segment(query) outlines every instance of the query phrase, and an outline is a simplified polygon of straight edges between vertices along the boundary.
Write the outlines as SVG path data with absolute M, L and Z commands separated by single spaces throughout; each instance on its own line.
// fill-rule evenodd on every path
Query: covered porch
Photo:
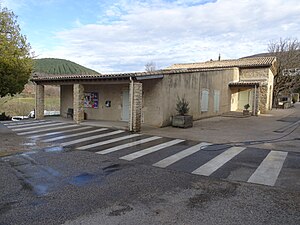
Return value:
M 41 120 L 44 116 L 44 85 L 59 85 L 61 91 L 60 112 L 62 118 L 70 118 L 76 123 L 88 123 L 93 124 L 101 122 L 113 128 L 115 123 L 120 128 L 126 126 L 129 131 L 136 132 L 140 132 L 142 125 L 142 112 L 143 84 L 139 79 L 133 76 L 127 75 L 120 76 L 106 75 L 90 75 L 80 76 L 63 77 L 41 78 L 43 77 L 33 78 L 36 86 L 36 95 L 35 118 Z
M 236 112 L 242 112 L 247 104 L 250 106 L 248 110 L 250 111 L 251 115 L 258 115 L 260 112 L 259 104 L 260 100 L 260 86 L 261 86 L 260 82 L 230 82 L 229 85 L 231 92 L 231 111 Z

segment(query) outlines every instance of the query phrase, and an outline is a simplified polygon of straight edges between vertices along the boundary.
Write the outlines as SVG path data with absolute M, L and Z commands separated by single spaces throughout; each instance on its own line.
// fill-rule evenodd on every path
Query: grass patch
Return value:
M 0 98 L 0 113 L 4 112 L 7 114 L 5 115 L 14 116 L 18 115 L 20 116 L 24 115 L 28 115 L 30 111 L 33 111 L 35 107 L 35 98 L 29 97 L 22 97 L 20 96 L 10 97 L 6 97 Z M 58 97 L 45 97 L 45 110 L 52 111 L 59 111 L 60 109 L 60 98 Z

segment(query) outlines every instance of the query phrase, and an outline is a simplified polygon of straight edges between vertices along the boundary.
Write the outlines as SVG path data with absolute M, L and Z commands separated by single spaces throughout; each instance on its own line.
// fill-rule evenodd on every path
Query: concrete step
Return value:
M 223 117 L 227 117 L 240 118 L 246 118 L 251 116 L 251 114 L 247 115 L 244 115 L 243 112 L 233 111 L 229 111 L 231 112 L 223 113 L 222 115 Z

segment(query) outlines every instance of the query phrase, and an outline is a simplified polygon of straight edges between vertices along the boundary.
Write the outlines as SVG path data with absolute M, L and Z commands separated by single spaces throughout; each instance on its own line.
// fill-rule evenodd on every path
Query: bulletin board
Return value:
M 97 109 L 98 107 L 98 93 L 96 92 L 87 92 L 85 93 L 84 94 L 84 107 L 87 108 L 93 108 Z

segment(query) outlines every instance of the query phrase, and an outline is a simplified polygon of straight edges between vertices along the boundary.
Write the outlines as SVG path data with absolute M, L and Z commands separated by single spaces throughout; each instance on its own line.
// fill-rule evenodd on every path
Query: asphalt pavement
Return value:
M 253 117 L 240 119 L 230 118 L 212 118 L 198 121 L 192 129 L 177 129 L 169 127 L 160 129 L 150 129 L 136 135 L 121 130 L 61 123 L 57 121 L 26 121 L 15 123 L 0 124 L 1 141 L 0 176 L 0 224 L 156 224 L 300 224 L 300 161 L 298 144 L 299 132 L 298 122 L 300 117 L 298 104 L 294 109 L 273 111 L 267 116 Z M 266 169 L 271 171 L 261 185 L 253 180 L 260 180 Z M 249 131 L 243 132 L 242 127 L 247 127 Z

